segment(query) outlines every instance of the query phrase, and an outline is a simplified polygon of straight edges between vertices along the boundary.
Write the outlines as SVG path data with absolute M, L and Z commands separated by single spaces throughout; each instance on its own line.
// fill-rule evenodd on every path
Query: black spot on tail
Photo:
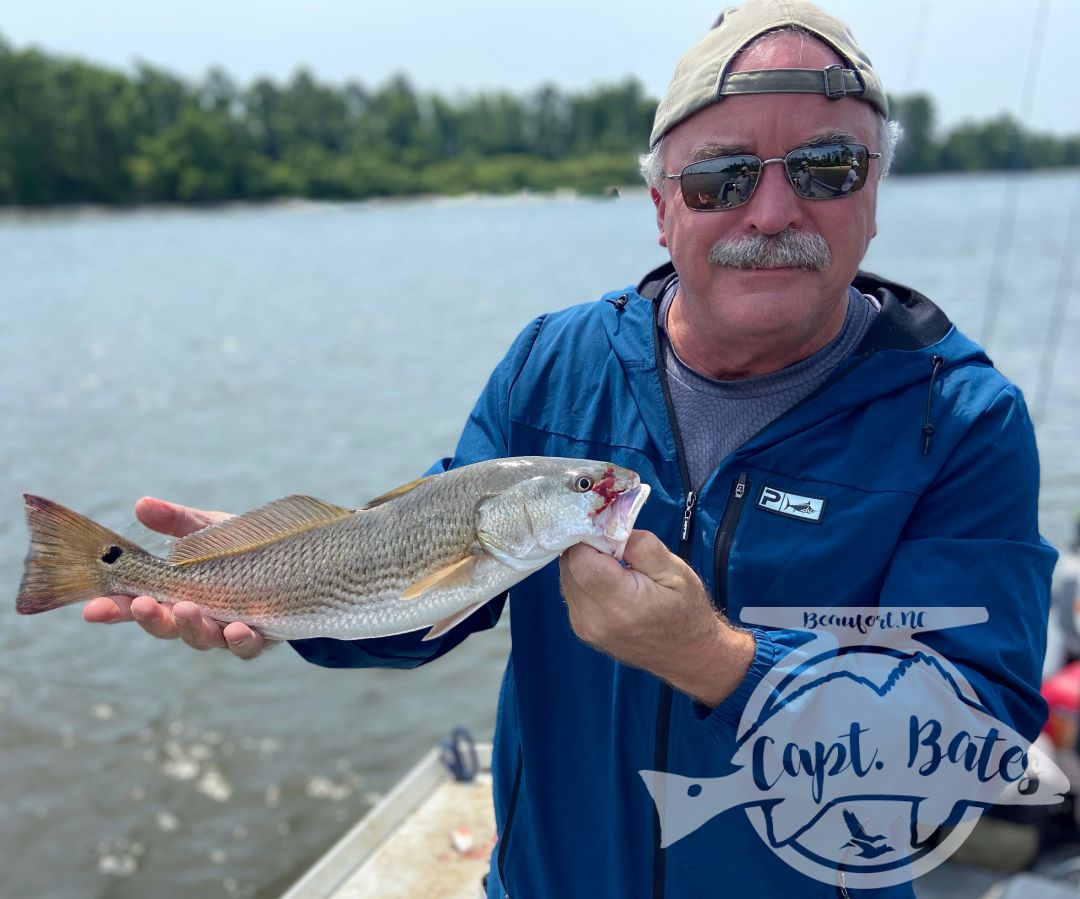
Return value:
M 101 561 L 107 564 L 113 564 L 119 559 L 123 552 L 121 547 L 114 545 L 112 545 L 105 554 L 101 556 Z

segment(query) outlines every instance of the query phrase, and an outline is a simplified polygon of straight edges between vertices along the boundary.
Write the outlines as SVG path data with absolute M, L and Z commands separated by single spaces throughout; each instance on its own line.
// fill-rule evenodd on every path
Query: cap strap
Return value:
M 835 63 L 822 70 L 814 69 L 784 69 L 762 70 L 733 73 L 725 75 L 718 91 L 718 97 L 740 94 L 769 93 L 810 93 L 823 94 L 830 99 L 836 100 L 846 96 L 862 96 L 865 92 L 865 87 L 858 74 Z

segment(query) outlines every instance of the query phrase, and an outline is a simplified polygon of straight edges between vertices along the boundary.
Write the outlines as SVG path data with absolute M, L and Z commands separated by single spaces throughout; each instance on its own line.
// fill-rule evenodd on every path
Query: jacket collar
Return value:
M 935 380 L 941 367 L 947 369 L 964 362 L 988 365 L 992 364 L 980 347 L 956 329 L 938 307 L 915 290 L 860 271 L 853 282 L 855 288 L 876 297 L 882 308 L 861 344 L 822 386 L 736 450 L 736 455 L 748 455 L 805 430 L 847 408 L 871 402 L 884 394 L 916 384 L 933 396 Z M 649 273 L 637 287 L 640 303 L 630 304 L 636 321 L 655 321 L 657 304 L 675 275 L 674 267 L 669 263 Z M 914 428 L 924 422 L 924 418 L 912 419 Z M 653 326 L 644 331 L 652 338 Z M 654 412 L 661 407 L 653 400 Z
M 881 305 L 881 311 L 854 354 L 859 355 L 888 349 L 905 350 L 917 350 L 936 344 L 946 336 L 952 325 L 945 313 L 924 295 L 913 289 L 870 273 L 858 271 L 852 285 L 862 293 L 873 295 Z M 673 265 L 670 261 L 646 274 L 637 287 L 638 295 L 657 304 L 670 283 L 677 276 Z

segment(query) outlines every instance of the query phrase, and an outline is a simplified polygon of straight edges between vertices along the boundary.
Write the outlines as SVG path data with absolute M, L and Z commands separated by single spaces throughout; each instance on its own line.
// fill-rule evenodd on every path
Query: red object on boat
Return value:
M 1042 730 L 1048 734 L 1057 748 L 1077 749 L 1078 721 L 1080 717 L 1080 661 L 1074 661 L 1044 681 L 1041 690 L 1042 695 L 1049 705 L 1049 717 Z

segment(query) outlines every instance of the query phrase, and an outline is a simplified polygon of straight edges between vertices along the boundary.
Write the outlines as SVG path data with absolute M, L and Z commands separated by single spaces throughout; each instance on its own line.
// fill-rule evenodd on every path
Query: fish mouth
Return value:
M 609 508 L 604 518 L 603 538 L 607 544 L 606 550 L 610 553 L 621 562 L 626 543 L 632 531 L 635 520 L 651 491 L 649 485 L 639 482 L 636 486 L 624 490 Z

